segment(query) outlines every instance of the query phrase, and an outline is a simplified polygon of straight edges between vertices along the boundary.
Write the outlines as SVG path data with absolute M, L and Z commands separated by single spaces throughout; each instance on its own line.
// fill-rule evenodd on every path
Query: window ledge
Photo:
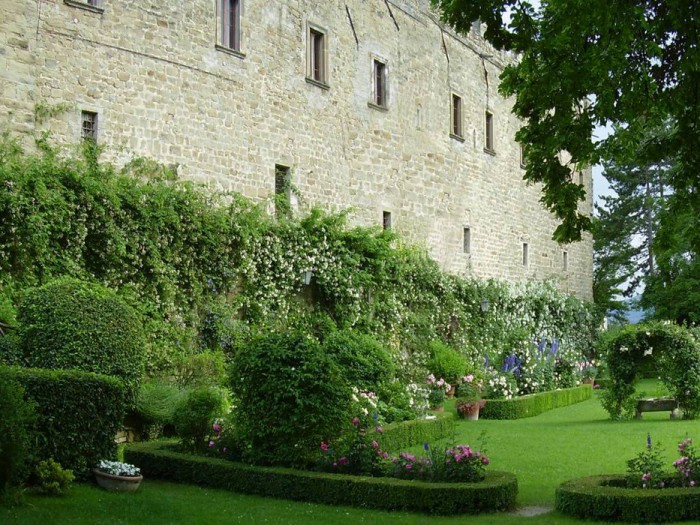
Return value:
M 368 102 L 368 107 L 369 107 L 373 109 L 385 112 L 388 112 L 388 108 L 387 106 L 379 105 L 371 101 Z
M 450 133 L 450 138 L 451 138 L 460 142 L 465 142 L 465 138 L 463 136 L 454 134 L 455 133 Z
M 496 151 L 492 149 L 486 148 L 484 148 L 484 152 L 492 156 L 494 156 L 496 155 Z
M 215 48 L 216 50 L 236 57 L 239 58 L 243 59 L 247 56 L 243 52 L 230 48 L 217 44 L 216 43 Z
M 104 14 L 104 8 L 87 4 L 86 2 L 78 0 L 64 0 L 64 4 L 73 7 L 81 9 L 98 14 Z
M 325 90 L 329 90 L 330 89 L 330 85 L 322 81 L 319 81 L 310 77 L 306 77 L 305 79 L 307 83 L 318 87 Z

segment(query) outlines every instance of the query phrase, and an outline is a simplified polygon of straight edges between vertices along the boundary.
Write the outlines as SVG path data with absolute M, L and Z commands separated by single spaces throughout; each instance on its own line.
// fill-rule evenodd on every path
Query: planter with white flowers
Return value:
M 97 467 L 92 470 L 98 485 L 110 491 L 127 492 L 132 492 L 137 490 L 143 478 L 138 467 L 130 464 L 113 461 L 101 460 Z

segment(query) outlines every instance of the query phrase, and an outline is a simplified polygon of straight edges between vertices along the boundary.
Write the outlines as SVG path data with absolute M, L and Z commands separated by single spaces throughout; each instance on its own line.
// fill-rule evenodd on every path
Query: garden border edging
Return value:
M 213 458 L 185 454 L 168 449 L 173 443 L 155 442 L 143 442 L 131 445 L 124 450 L 125 460 L 139 467 L 146 477 L 224 489 L 239 493 L 334 505 L 344 505 L 389 510 L 398 510 L 447 515 L 465 513 L 472 514 L 510 509 L 515 506 L 518 488 L 517 479 L 509 472 L 487 471 L 485 480 L 475 483 L 431 483 L 393 478 L 367 477 L 294 470 L 289 468 L 259 467 Z

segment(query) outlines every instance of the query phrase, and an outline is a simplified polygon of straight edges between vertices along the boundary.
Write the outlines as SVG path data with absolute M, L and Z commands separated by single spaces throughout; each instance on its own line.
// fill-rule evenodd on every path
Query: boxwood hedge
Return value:
M 480 411 L 480 417 L 484 419 L 516 419 L 535 416 L 550 410 L 578 403 L 589 399 L 592 395 L 592 389 L 591 385 L 586 384 L 571 388 L 544 392 L 523 396 L 508 400 L 502 399 L 488 400 L 486 404 Z
M 37 418 L 36 427 L 31 437 L 33 444 L 31 450 L 32 459 L 36 462 L 52 458 L 66 468 L 74 470 L 77 476 L 83 475 L 101 459 L 112 459 L 116 457 L 115 435 L 121 427 L 125 410 L 125 388 L 122 382 L 117 378 L 73 370 L 49 370 L 13 367 L 4 368 L 3 373 L 20 383 L 25 391 L 25 398 L 35 403 Z
M 624 488 L 624 475 L 602 475 L 571 480 L 559 486 L 556 491 L 556 507 L 560 512 L 580 518 L 613 521 L 622 521 L 638 523 L 695 520 L 700 519 L 700 489 L 695 487 L 655 489 Z
M 396 451 L 427 442 L 431 443 L 438 440 L 448 437 L 453 433 L 455 422 L 453 415 L 450 413 L 436 413 L 436 419 L 430 420 L 415 420 L 393 423 L 383 427 L 383 433 L 375 439 L 380 442 L 383 450 L 392 451 Z
M 513 473 L 489 471 L 484 481 L 476 483 L 430 483 L 389 478 L 365 477 L 295 470 L 286 468 L 259 467 L 227 461 L 222 459 L 184 454 L 174 451 L 171 444 L 162 441 L 136 443 L 126 449 L 124 455 L 126 461 L 139 466 L 147 478 L 155 478 L 225 489 L 242 493 L 335 505 L 347 505 L 389 510 L 399 510 L 448 515 L 462 513 L 474 514 L 512 508 L 515 504 L 517 493 L 517 481 Z

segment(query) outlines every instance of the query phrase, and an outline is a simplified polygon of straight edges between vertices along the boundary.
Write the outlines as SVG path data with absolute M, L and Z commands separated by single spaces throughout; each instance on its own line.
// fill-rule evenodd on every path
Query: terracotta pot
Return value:
M 135 476 L 122 476 L 112 475 L 101 471 L 95 468 L 93 471 L 97 482 L 99 486 L 109 491 L 128 492 L 133 492 L 137 490 L 140 484 L 143 479 L 143 475 Z
M 481 408 L 479 403 L 475 403 L 471 408 L 465 415 L 465 419 L 470 420 L 478 420 L 479 418 L 480 408 Z
M 456 390 L 456 386 L 451 386 L 449 390 L 448 390 L 446 394 L 448 398 L 453 398 L 455 395 Z

